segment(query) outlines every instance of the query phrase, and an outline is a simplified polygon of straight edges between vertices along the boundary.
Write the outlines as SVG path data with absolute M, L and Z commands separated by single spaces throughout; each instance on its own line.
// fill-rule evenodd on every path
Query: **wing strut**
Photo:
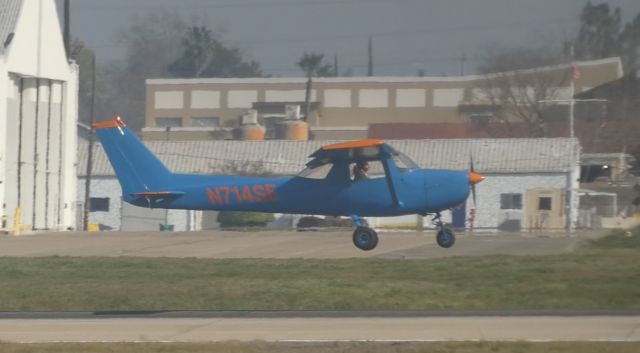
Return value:
M 397 193 L 397 189 L 395 183 L 395 179 L 391 176 L 394 174 L 391 169 L 390 162 L 391 158 L 382 158 L 381 162 L 382 162 L 385 173 L 385 177 L 389 190 L 392 200 L 395 206 L 402 206 L 403 204 L 399 199 Z

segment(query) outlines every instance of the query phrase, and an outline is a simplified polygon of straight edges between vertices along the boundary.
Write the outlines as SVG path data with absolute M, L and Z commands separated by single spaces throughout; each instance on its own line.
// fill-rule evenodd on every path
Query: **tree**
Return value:
M 296 64 L 301 68 L 307 78 L 305 94 L 305 98 L 304 119 L 308 121 L 310 109 L 310 96 L 312 88 L 312 78 L 318 76 L 331 76 L 333 72 L 332 67 L 327 64 L 323 64 L 324 54 L 310 53 L 305 52 Z
M 619 55 L 619 39 L 621 23 L 621 17 L 620 8 L 615 8 L 612 12 L 608 4 L 604 3 L 595 5 L 588 1 L 581 13 L 580 18 L 581 23 L 575 45 L 575 58 L 582 60 L 591 60 Z
M 220 224 L 220 228 L 249 227 L 265 227 L 269 223 L 274 221 L 275 219 L 274 215 L 270 213 L 248 212 L 236 211 L 220 211 L 217 217 L 217 220 Z
M 75 60 L 79 68 L 79 86 L 78 109 L 79 121 L 87 125 L 91 123 L 90 109 L 92 97 L 91 98 L 92 74 L 92 62 L 95 52 L 93 49 L 86 47 L 85 43 L 78 38 L 74 38 L 70 44 L 70 57 Z M 96 86 L 94 112 L 96 118 L 101 115 L 104 111 L 106 104 L 107 87 L 97 63 L 96 64 Z
M 175 75 L 177 73 L 182 77 L 201 77 L 202 73 L 210 66 L 214 57 L 216 44 L 210 29 L 203 26 L 193 27 L 188 29 L 186 34 L 182 40 L 184 51 L 181 58 L 169 65 L 169 71 Z
M 625 25 L 625 27 L 620 36 L 620 45 L 622 60 L 626 71 L 636 70 L 640 69 L 640 12 L 634 19 L 633 21 Z
M 567 86 L 571 77 L 570 67 L 557 66 L 565 60 L 559 51 L 546 45 L 534 48 L 516 48 L 512 49 L 496 48 L 488 48 L 482 63 L 478 66 L 478 71 L 485 75 L 475 84 L 473 101 L 488 105 L 494 117 L 500 122 L 504 123 L 512 130 L 511 121 L 520 121 L 524 123 L 530 136 L 545 136 L 545 125 L 550 111 L 549 104 L 541 101 L 546 100 L 552 100 L 560 98 L 562 87 Z
M 182 41 L 184 51 L 181 57 L 177 60 L 170 64 L 168 69 L 171 74 L 176 77 L 259 77 L 264 76 L 257 61 L 244 61 L 241 53 L 238 49 L 226 47 L 218 40 L 214 36 L 210 30 L 203 26 L 198 27 L 192 27 L 188 29 Z
M 145 116 L 145 80 L 151 78 L 158 78 L 170 76 L 167 70 L 168 65 L 179 57 L 181 52 L 181 38 L 188 28 L 187 24 L 177 12 L 153 12 L 143 17 L 134 16 L 130 22 L 130 26 L 121 30 L 117 34 L 117 41 L 125 45 L 126 49 L 126 57 L 124 61 L 115 63 L 104 69 L 110 80 L 110 92 L 109 101 L 113 111 L 110 115 L 118 114 L 123 116 L 132 129 L 137 130 L 144 126 Z

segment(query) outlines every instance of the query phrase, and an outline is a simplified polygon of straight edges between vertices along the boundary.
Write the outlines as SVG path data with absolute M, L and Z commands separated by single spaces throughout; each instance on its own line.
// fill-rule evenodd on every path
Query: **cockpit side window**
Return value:
M 299 177 L 310 179 L 315 179 L 319 180 L 324 179 L 328 176 L 333 167 L 333 163 L 327 163 L 311 167 L 308 167 L 299 173 L 298 176 Z
M 365 162 L 363 161 L 355 163 L 350 163 L 351 180 L 355 182 L 362 180 L 379 178 L 384 177 L 384 169 L 382 165 L 381 161 L 374 160 Z

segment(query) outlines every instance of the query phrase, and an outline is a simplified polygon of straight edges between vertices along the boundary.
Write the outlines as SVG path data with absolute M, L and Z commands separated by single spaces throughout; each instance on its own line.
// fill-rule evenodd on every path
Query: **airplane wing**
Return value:
M 349 163 L 360 161 L 364 161 L 381 160 L 383 157 L 383 146 L 388 146 L 381 140 L 372 139 L 352 141 L 328 145 L 322 147 L 309 156 L 313 159 L 306 166 L 313 166 L 326 163 L 339 161 Z

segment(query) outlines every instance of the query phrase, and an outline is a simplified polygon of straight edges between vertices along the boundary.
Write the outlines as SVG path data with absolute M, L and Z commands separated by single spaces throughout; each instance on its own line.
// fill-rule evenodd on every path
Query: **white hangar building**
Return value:
M 522 230 L 530 229 L 561 230 L 575 226 L 577 218 L 580 147 L 576 139 L 553 138 L 549 139 L 501 139 L 393 140 L 386 142 L 405 153 L 423 168 L 438 168 L 468 170 L 471 154 L 473 154 L 475 169 L 488 178 L 477 186 L 477 208 L 470 197 L 466 204 L 445 217 L 458 228 Z M 293 175 L 303 170 L 310 154 L 322 146 L 337 141 L 288 141 L 282 140 L 250 141 L 211 140 L 207 141 L 150 141 L 146 143 L 172 171 L 181 173 L 226 174 L 238 173 L 245 174 Z M 94 173 L 91 188 L 95 204 L 101 206 L 90 213 L 90 221 L 113 229 L 136 230 L 158 230 L 158 223 L 174 224 L 176 230 L 200 230 L 212 223 L 211 212 L 199 212 L 152 210 L 131 206 L 121 201 L 121 189 L 100 145 L 95 150 L 93 167 Z M 369 219 L 370 224 L 377 227 L 389 226 L 394 223 L 404 227 L 408 221 L 417 224 L 415 216 Z M 79 164 L 78 201 L 83 200 L 87 148 L 79 148 Z M 373 164 L 371 172 L 376 174 L 376 168 Z M 383 174 L 379 166 L 377 172 Z
M 0 199 L 2 222 L 0 228 L 15 229 L 15 213 L 20 209 L 22 229 L 41 229 L 59 230 L 75 227 L 76 173 L 75 169 L 78 80 L 78 67 L 67 60 L 59 21 L 54 0 L 1 0 L 0 5 Z

